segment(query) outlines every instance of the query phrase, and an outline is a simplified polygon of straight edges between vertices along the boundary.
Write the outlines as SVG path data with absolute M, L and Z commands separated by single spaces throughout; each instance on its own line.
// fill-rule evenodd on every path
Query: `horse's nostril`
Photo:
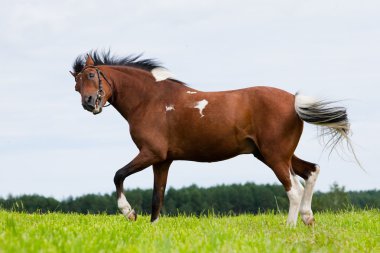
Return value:
M 87 100 L 87 103 L 91 103 L 92 100 L 92 96 L 89 96 Z

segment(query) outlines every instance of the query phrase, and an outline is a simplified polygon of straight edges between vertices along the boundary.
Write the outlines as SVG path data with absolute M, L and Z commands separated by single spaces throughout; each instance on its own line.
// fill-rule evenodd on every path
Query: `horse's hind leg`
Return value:
M 291 169 L 291 161 L 283 162 L 285 161 L 272 163 L 272 162 L 268 160 L 264 162 L 273 170 L 277 177 L 283 185 L 286 191 L 289 201 L 289 210 L 287 222 L 288 226 L 296 226 L 298 215 L 303 194 L 303 189 L 302 185 L 298 181 L 297 177 Z
M 167 181 L 168 171 L 170 166 L 172 162 L 171 160 L 168 160 L 163 162 L 159 163 L 153 165 L 154 179 L 153 195 L 152 200 L 152 205 L 151 222 L 155 222 L 158 221 L 160 212 L 161 209 L 164 201 L 164 195 Z
M 303 222 L 307 225 L 313 225 L 315 220 L 313 214 L 311 207 L 313 192 L 314 187 L 320 170 L 319 166 L 313 163 L 308 162 L 300 159 L 293 154 L 292 161 L 292 167 L 294 172 L 305 180 L 305 186 L 304 191 L 301 202 L 300 211 L 301 216 Z

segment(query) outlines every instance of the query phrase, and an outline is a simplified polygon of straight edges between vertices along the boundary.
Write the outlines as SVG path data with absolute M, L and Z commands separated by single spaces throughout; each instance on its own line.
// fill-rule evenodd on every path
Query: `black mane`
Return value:
M 143 54 L 135 55 L 131 55 L 124 57 L 112 56 L 110 51 L 100 53 L 96 50 L 88 53 L 94 61 L 94 65 L 105 65 L 122 66 L 126 66 L 133 67 L 145 70 L 150 71 L 155 68 L 159 67 L 163 67 L 157 60 L 151 59 L 140 59 Z M 83 54 L 78 56 L 75 60 L 73 64 L 73 69 L 74 73 L 78 73 L 82 71 L 85 65 L 86 59 L 87 54 Z

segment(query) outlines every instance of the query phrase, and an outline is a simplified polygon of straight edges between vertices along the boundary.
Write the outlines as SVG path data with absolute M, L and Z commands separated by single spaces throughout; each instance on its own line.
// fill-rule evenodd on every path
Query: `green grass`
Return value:
M 136 222 L 129 222 L 120 215 L 87 215 L 54 213 L 46 214 L 31 214 L 0 211 L 0 252 L 169 252 L 380 252 L 380 210 L 370 210 L 368 211 L 356 211 L 336 213 L 322 213 L 316 214 L 317 224 L 313 227 L 305 227 L 300 221 L 296 228 L 285 227 L 286 216 L 270 214 L 215 217 L 163 217 L 157 224 L 150 224 L 148 216 L 140 216 Z

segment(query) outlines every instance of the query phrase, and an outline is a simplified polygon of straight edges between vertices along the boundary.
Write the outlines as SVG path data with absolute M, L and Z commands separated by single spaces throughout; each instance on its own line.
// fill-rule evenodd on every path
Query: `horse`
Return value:
M 200 162 L 214 162 L 229 159 L 241 154 L 252 154 L 271 169 L 282 184 L 287 194 L 289 201 L 288 225 L 295 226 L 299 215 L 305 225 L 313 225 L 315 220 L 311 206 L 313 191 L 320 169 L 317 164 L 300 159 L 294 153 L 302 133 L 304 121 L 321 127 L 330 137 L 329 141 L 333 148 L 345 139 L 349 142 L 350 125 L 345 108 L 328 101 L 317 99 L 299 94 L 292 94 L 277 88 L 261 86 L 226 91 L 210 92 L 199 91 L 174 78 L 169 71 L 154 59 L 142 59 L 140 55 L 136 56 L 118 57 L 106 52 L 99 52 L 95 50 L 77 57 L 70 72 L 75 78 L 75 90 L 80 93 L 83 108 L 95 115 L 101 113 L 107 102 L 115 108 L 129 124 L 131 136 L 140 153 L 130 162 L 115 173 L 114 182 L 116 189 L 118 208 L 126 218 L 133 221 L 137 219 L 137 214 L 126 199 L 123 187 L 125 178 L 150 166 L 153 167 L 154 177 L 151 219 L 152 223 L 158 221 L 163 203 L 169 168 L 174 160 L 186 160 Z M 299 177 L 304 179 L 304 186 L 299 182 Z

